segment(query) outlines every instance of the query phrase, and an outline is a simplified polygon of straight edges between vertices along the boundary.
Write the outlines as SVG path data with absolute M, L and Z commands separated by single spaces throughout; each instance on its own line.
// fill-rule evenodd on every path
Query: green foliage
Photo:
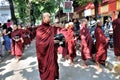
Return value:
M 58 4 L 59 5 L 58 1 L 59 2 L 58 0 L 31 0 L 31 3 L 30 0 L 13 0 L 15 5 L 16 10 L 19 15 L 19 17 L 24 24 L 26 21 L 26 20 L 30 21 L 34 20 L 34 21 L 40 18 L 41 14 L 44 12 L 50 12 L 51 14 L 57 12 L 55 11 L 59 8 Z M 64 0 L 60 0 L 60 2 L 62 1 Z

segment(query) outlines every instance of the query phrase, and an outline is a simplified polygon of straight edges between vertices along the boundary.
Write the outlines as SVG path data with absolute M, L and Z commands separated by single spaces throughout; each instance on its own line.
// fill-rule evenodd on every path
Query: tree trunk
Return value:
M 16 20 L 14 9 L 13 0 L 8 0 L 8 1 L 10 5 L 11 17 L 12 21 L 16 24 L 17 24 L 17 18 Z
M 98 10 L 99 4 L 98 0 L 94 0 L 95 12 L 95 18 L 98 19 Z

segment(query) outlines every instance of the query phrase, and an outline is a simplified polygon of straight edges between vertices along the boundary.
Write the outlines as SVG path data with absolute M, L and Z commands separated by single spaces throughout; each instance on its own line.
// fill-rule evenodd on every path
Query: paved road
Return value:
M 26 49 L 24 53 L 23 58 L 20 62 L 16 62 L 13 56 L 9 56 L 1 63 L 0 64 L 0 80 L 40 80 L 39 75 L 36 56 L 35 49 L 35 47 L 34 40 L 31 45 L 32 46 L 27 49 Z M 71 66 L 65 62 L 61 61 L 59 61 L 60 73 L 60 80 L 120 80 L 120 77 L 119 79 L 114 75 L 109 72 L 109 70 L 107 70 L 104 66 L 103 68 L 103 72 L 98 74 L 94 68 L 94 63 L 90 61 L 88 62 L 89 66 L 89 68 L 87 69 L 83 69 L 81 66 L 81 60 L 79 56 L 78 59 L 77 57 L 78 63 L 76 64 Z

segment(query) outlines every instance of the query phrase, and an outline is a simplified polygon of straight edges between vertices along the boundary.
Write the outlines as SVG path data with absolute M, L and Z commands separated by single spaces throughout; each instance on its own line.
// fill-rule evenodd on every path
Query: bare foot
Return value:
M 120 62 L 120 57 L 116 57 L 116 61 L 119 62 Z
M 89 68 L 89 66 L 85 64 L 83 65 L 82 66 L 83 69 Z
M 100 74 L 102 72 L 102 68 L 101 68 L 97 66 L 96 65 L 96 70 L 97 70 L 96 74 Z

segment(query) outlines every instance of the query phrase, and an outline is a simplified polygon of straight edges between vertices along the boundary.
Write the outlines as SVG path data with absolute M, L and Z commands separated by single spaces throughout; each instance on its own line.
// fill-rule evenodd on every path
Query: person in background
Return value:
M 74 19 L 74 27 L 75 25 L 74 29 L 75 33 L 77 30 L 78 32 L 80 28 L 79 25 L 80 24 L 78 20 L 76 19 Z
M 11 39 L 10 39 L 8 34 L 11 33 L 6 30 L 8 29 L 4 29 L 3 31 L 3 35 L 4 41 L 5 51 L 8 51 L 6 52 L 11 53 Z
M 0 31 L 2 31 L 3 30 L 2 25 L 0 22 Z
M 100 64 L 104 64 L 105 66 L 105 62 L 107 58 L 107 54 L 108 42 L 108 38 L 107 38 L 102 30 L 102 25 L 103 25 L 101 21 L 99 19 L 97 22 L 97 26 L 95 30 L 95 35 L 96 43 L 95 41 L 96 53 L 95 58 L 96 64 L 96 68 L 98 72 L 102 72 L 102 68 L 101 68 Z
M 2 58 L 3 48 L 3 44 L 4 40 L 3 37 L 1 30 L 0 32 L 0 60 Z
M 112 24 L 113 24 L 113 39 L 114 49 L 114 53 L 116 57 L 116 61 L 120 62 L 120 13 L 119 11 L 118 18 L 114 20 Z

